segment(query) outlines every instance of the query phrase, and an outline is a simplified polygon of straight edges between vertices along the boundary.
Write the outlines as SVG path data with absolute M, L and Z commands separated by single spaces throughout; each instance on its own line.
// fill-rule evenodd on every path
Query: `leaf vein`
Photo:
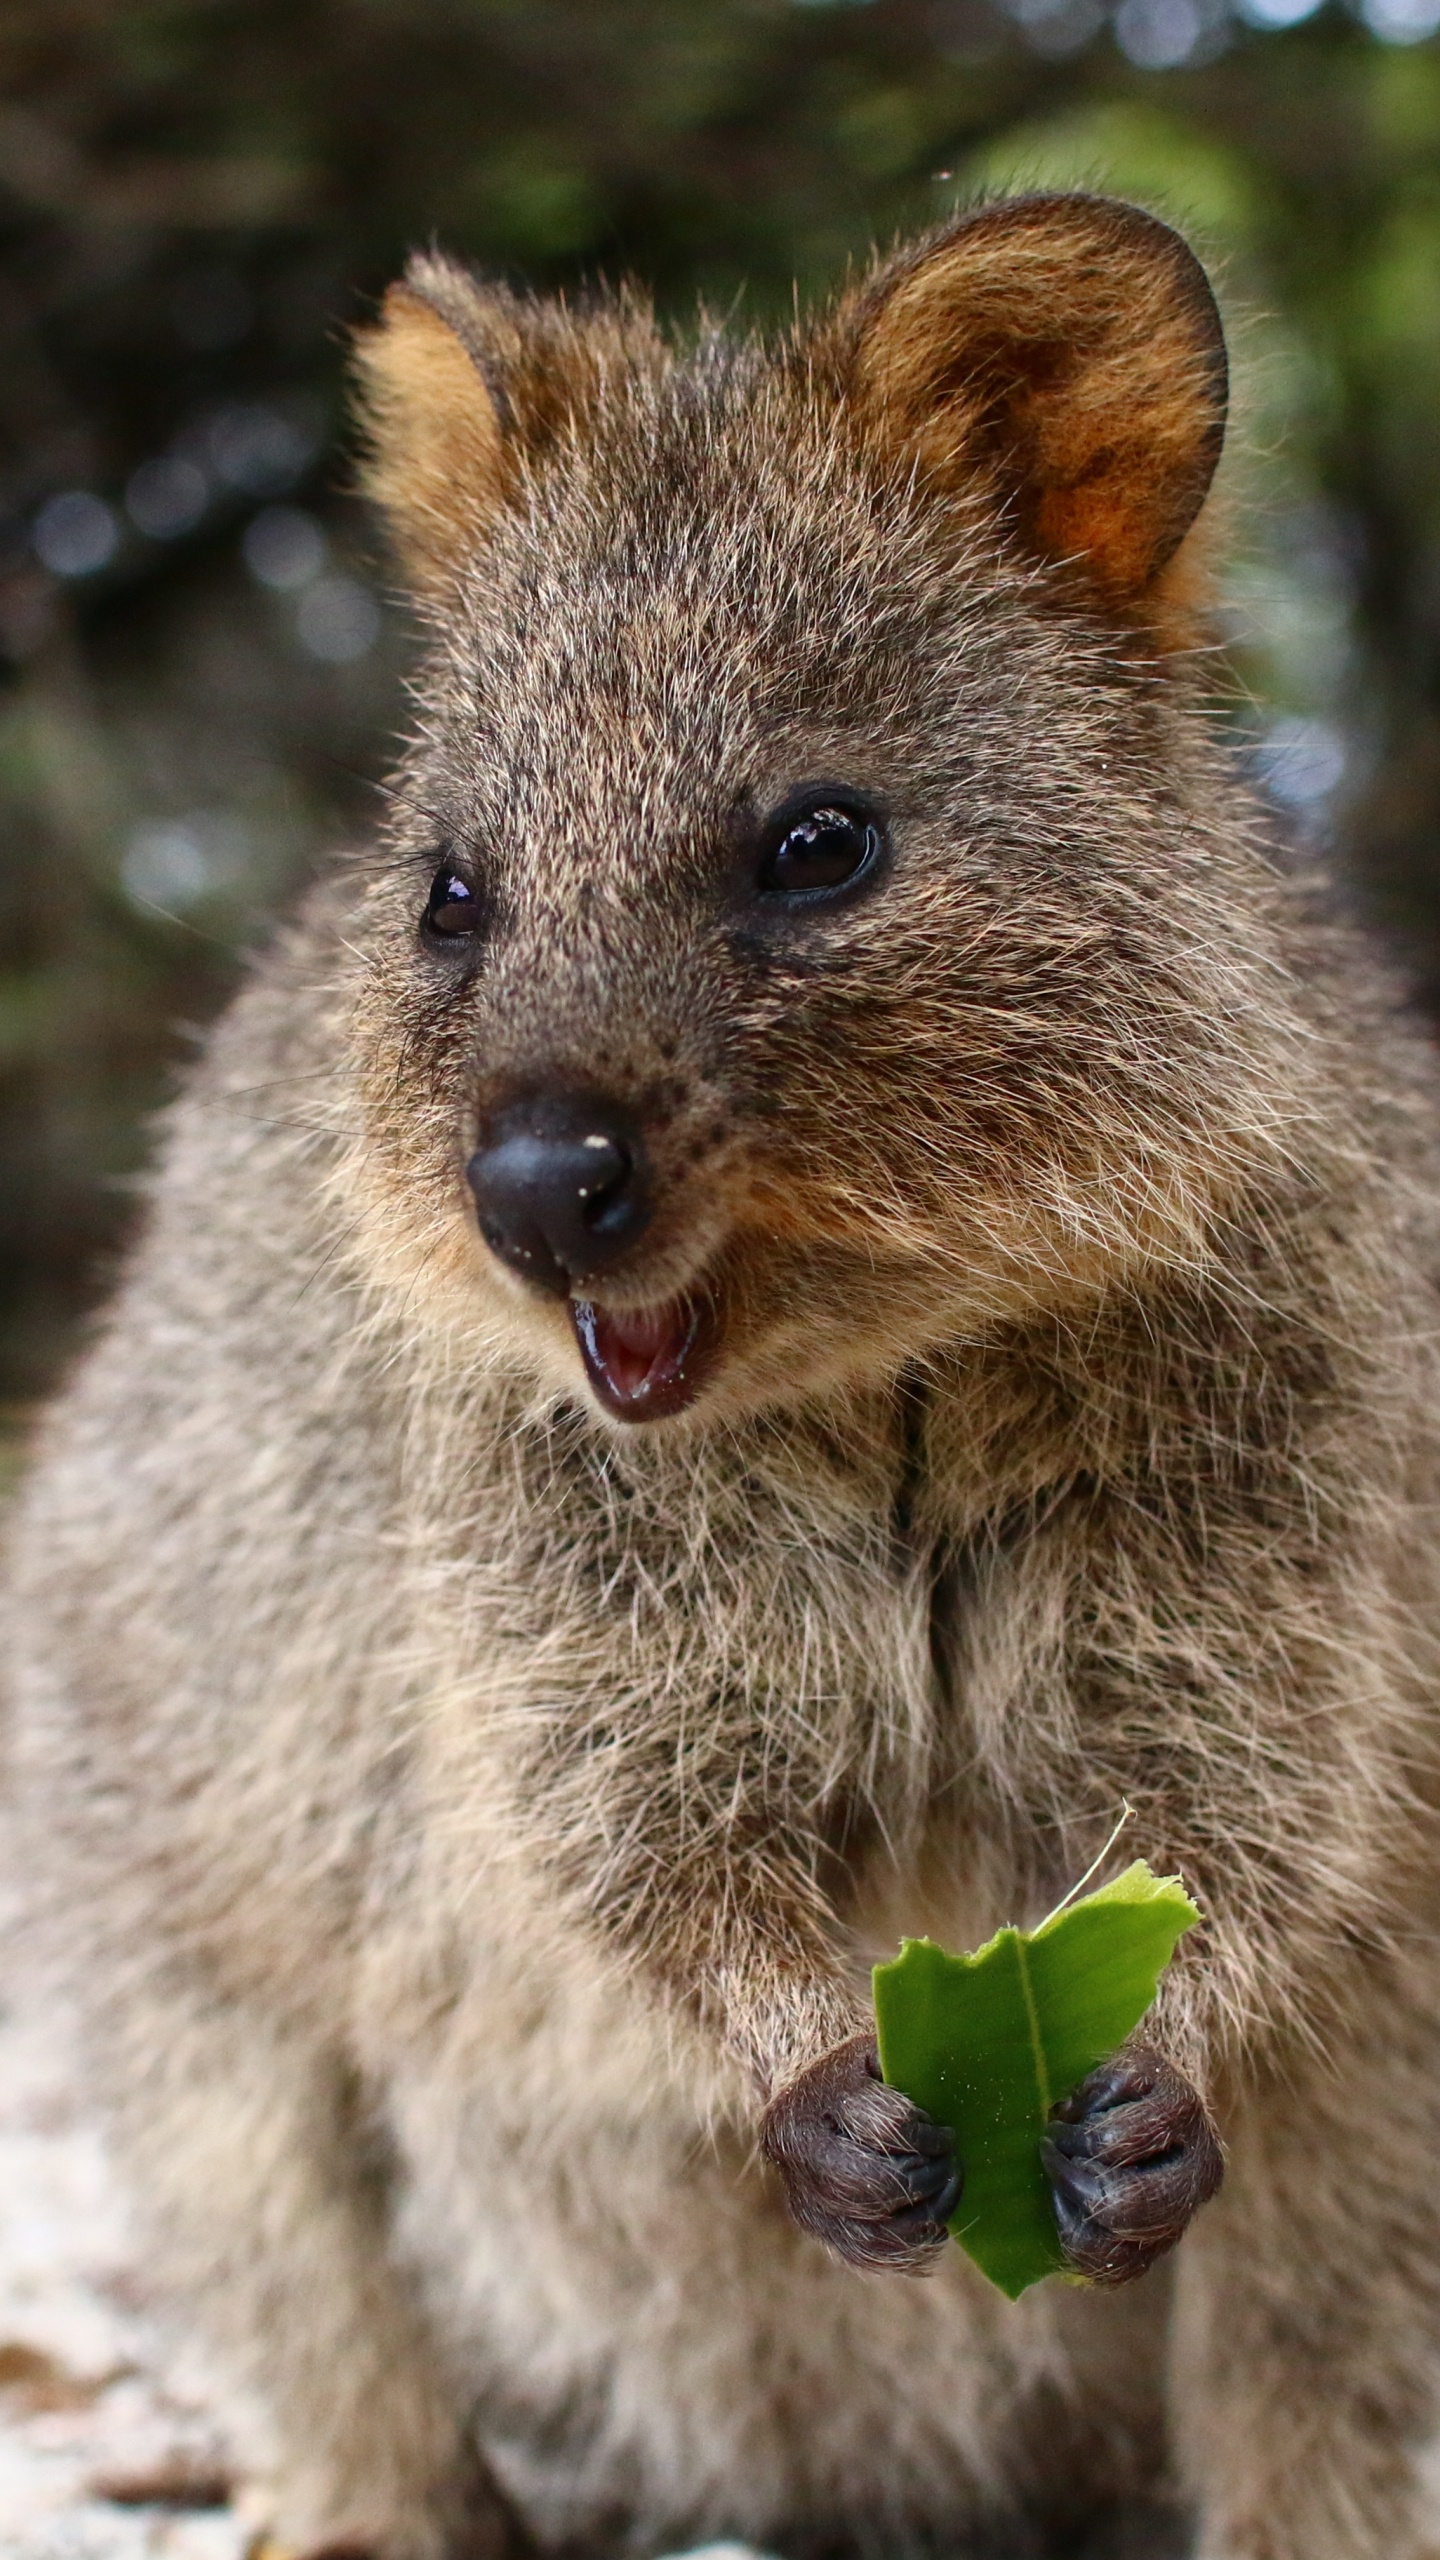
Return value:
M 1015 1944 L 1019 1976 L 1029 2033 L 1042 2121 L 1049 2118 L 1052 2102 L 1048 2065 L 1031 1979 L 1027 1947 L 1017 1932 Z

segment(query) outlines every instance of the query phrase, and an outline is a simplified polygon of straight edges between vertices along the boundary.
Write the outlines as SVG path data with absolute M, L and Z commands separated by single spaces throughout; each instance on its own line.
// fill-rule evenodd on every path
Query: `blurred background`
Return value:
M 1440 991 L 1440 0 L 904 0 L 0 0 L 0 1410 L 18 1414 L 54 1375 L 131 1215 L 148 1114 L 269 918 L 331 844 L 365 827 L 403 708 L 407 634 L 348 478 L 343 341 L 413 245 L 432 237 L 494 271 L 546 287 L 634 269 L 683 325 L 698 300 L 764 321 L 829 283 L 872 242 L 995 184 L 1081 182 L 1124 192 L 1182 222 L 1217 270 L 1235 331 L 1243 453 L 1228 464 L 1227 667 L 1216 693 L 1297 829 L 1332 851 L 1434 1005 Z

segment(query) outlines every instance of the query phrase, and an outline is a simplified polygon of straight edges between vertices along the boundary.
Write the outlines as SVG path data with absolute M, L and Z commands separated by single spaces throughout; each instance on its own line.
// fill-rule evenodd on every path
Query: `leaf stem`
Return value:
M 1133 1809 L 1127 1799 L 1123 1799 L 1120 1814 L 1100 1851 L 1080 1877 L 1039 1924 L 1037 1928 L 1044 1928 L 1078 1896 L 1107 1859 L 1125 1825 L 1132 1817 Z

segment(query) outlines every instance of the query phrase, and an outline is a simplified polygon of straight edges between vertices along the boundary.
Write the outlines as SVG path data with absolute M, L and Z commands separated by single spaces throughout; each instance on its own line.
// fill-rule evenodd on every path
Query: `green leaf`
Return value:
M 883 2077 L 953 2131 L 966 2187 L 949 2229 L 989 2279 L 1013 2299 L 1044 2275 L 1065 2271 L 1038 2146 L 1052 2108 L 1119 2047 L 1148 2009 L 1179 1938 L 1201 1916 L 1177 1877 L 1159 1878 L 1139 1859 L 1111 1884 L 1058 1911 L 1031 1933 L 1007 1927 L 972 1955 L 952 1955 L 925 1938 L 905 1940 L 898 1958 L 874 1969 L 873 1983 Z

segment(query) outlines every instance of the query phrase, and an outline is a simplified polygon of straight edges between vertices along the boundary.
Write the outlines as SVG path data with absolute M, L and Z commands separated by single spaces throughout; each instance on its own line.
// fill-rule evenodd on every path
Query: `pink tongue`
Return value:
M 591 1336 L 596 1362 L 603 1368 L 616 1394 L 629 1400 L 642 1391 L 654 1370 L 671 1370 L 691 1330 L 688 1309 L 674 1307 L 619 1315 L 595 1309 Z
M 677 1410 L 689 1402 L 695 1390 L 693 1354 L 700 1322 L 695 1305 L 682 1300 L 660 1308 L 628 1312 L 607 1311 L 587 1302 L 571 1302 L 571 1317 L 588 1375 L 600 1399 L 621 1418 L 639 1419 Z

